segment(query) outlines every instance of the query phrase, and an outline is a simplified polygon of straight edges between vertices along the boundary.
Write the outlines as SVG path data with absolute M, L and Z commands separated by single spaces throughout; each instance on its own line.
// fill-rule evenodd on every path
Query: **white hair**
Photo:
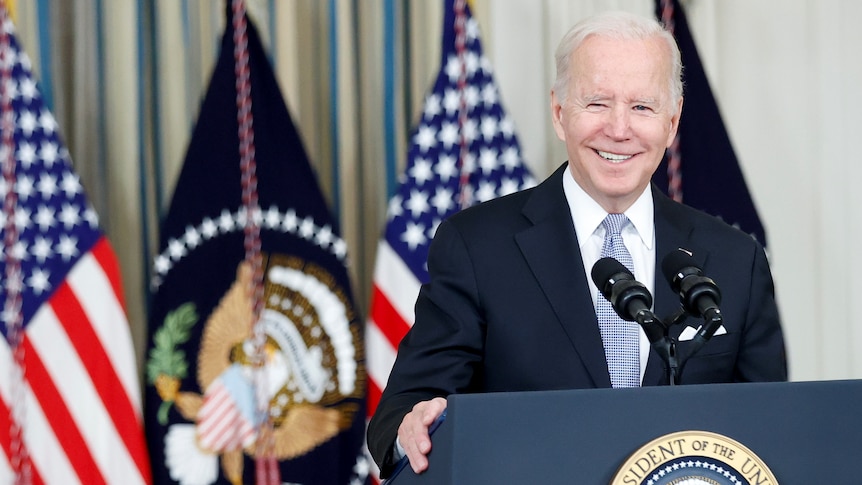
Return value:
M 553 88 L 559 103 L 564 104 L 568 95 L 568 86 L 572 76 L 571 56 L 574 51 L 590 36 L 600 36 L 626 40 L 645 40 L 656 37 L 664 41 L 670 54 L 669 93 L 674 104 L 681 98 L 683 92 L 681 55 L 677 44 L 672 34 L 668 31 L 656 20 L 625 12 L 608 11 L 583 19 L 572 27 L 561 40 L 555 53 L 556 67 L 556 77 Z

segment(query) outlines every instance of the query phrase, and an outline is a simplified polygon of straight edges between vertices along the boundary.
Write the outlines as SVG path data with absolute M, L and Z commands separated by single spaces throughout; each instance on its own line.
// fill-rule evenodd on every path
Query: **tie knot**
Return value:
M 602 223 L 606 230 L 608 235 L 619 235 L 623 226 L 628 220 L 625 214 L 619 213 L 611 213 L 606 216 Z

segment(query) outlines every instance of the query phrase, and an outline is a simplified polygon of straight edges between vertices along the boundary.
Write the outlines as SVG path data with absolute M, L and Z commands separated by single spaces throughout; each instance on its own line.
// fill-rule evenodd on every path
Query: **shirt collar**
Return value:
M 563 180 L 563 189 L 569 206 L 579 243 L 582 246 L 596 230 L 607 216 L 607 212 L 580 187 L 572 176 L 571 172 L 568 168 L 564 171 Z M 625 213 L 631 224 L 646 248 L 652 249 L 654 238 L 654 204 L 650 185 L 648 184 L 644 191 Z

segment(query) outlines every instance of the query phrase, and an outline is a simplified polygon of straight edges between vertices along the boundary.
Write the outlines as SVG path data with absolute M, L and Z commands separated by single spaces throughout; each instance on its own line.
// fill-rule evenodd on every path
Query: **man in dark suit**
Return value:
M 621 13 L 607 13 L 581 21 L 562 40 L 556 54 L 557 78 L 551 92 L 552 119 L 557 136 L 566 143 L 569 160 L 537 187 L 464 210 L 440 225 L 428 255 L 430 282 L 422 287 L 416 305 L 416 322 L 401 344 L 392 373 L 368 432 L 368 445 L 385 478 L 399 457 L 406 455 L 416 473 L 426 470 L 431 443 L 427 428 L 445 409 L 447 396 L 456 393 L 612 387 L 608 348 L 600 329 L 595 306 L 602 297 L 588 275 L 598 259 L 606 230 L 601 222 L 609 214 L 625 214 L 621 236 L 633 262 L 634 275 L 655 294 L 655 314 L 665 318 L 680 309 L 680 299 L 666 283 L 656 284 L 656 260 L 681 247 L 690 252 L 722 290 L 723 327 L 686 365 L 680 379 L 681 384 L 787 380 L 785 350 L 769 267 L 763 249 L 755 240 L 713 217 L 672 201 L 651 186 L 650 180 L 677 131 L 682 108 L 681 61 L 673 37 L 654 20 Z M 664 364 L 639 328 L 633 371 L 643 386 L 669 383 Z M 692 318 L 671 328 L 671 336 L 679 341 L 679 354 L 685 354 L 698 319 Z

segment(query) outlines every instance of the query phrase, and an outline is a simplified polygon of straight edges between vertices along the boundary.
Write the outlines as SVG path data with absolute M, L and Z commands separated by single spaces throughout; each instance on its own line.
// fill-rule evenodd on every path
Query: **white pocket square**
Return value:
M 687 326 L 681 333 L 678 340 L 679 342 L 692 340 L 697 333 L 701 329 L 701 325 L 696 328 L 689 326 Z M 723 335 L 727 333 L 727 331 L 723 324 L 714 332 L 713 336 Z

